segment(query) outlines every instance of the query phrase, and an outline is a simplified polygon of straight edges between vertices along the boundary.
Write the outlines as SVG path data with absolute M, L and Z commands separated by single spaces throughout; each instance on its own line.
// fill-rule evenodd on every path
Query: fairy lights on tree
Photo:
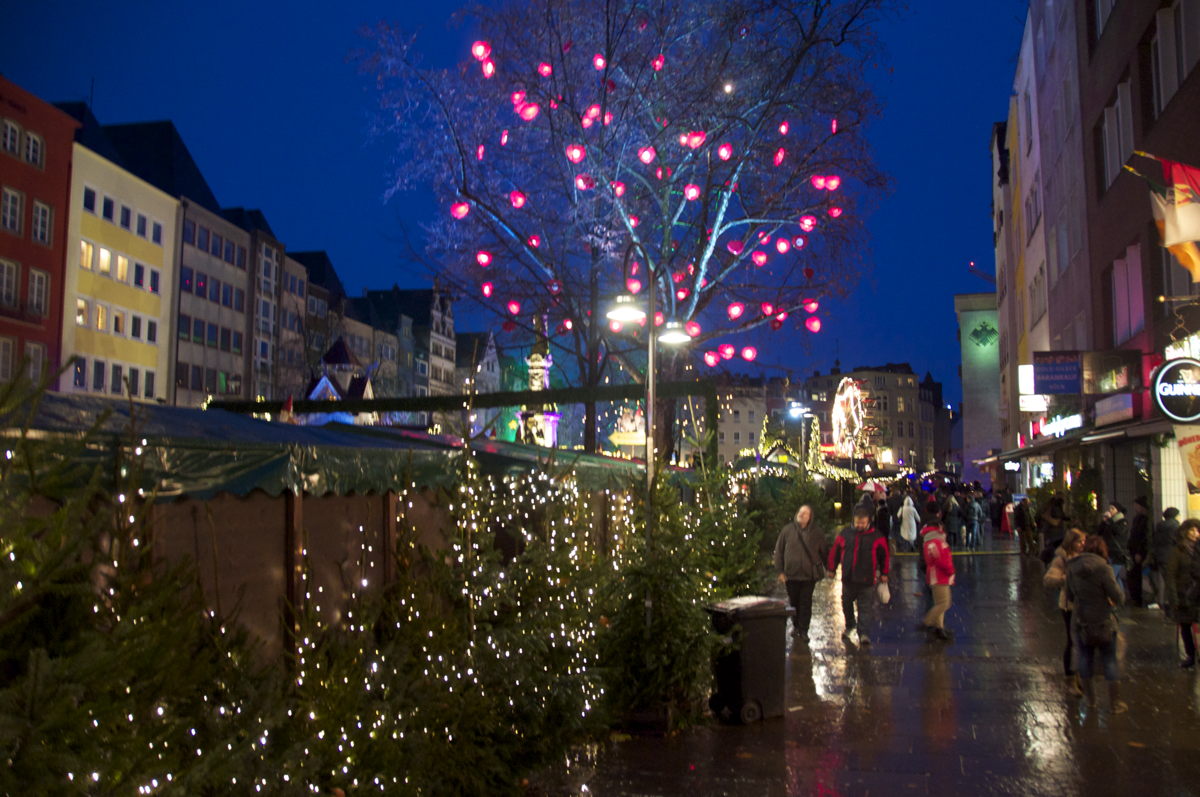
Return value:
M 771 331 L 808 335 L 821 329 L 796 314 L 806 299 L 845 295 L 856 283 L 863 245 L 859 209 L 883 181 L 867 154 L 862 128 L 875 109 L 864 80 L 878 0 L 761 4 L 743 0 L 705 0 L 684 4 L 539 0 L 480 7 L 477 27 L 484 35 L 456 70 L 422 69 L 410 38 L 389 27 L 376 30 L 376 50 L 365 66 L 379 77 L 386 127 L 396 134 L 398 153 L 393 191 L 433 183 L 446 212 L 430 229 L 431 257 L 441 279 L 527 331 L 538 314 L 550 316 L 554 345 L 573 358 L 573 379 L 582 386 L 598 386 L 619 361 L 635 379 L 646 327 L 627 324 L 616 330 L 603 317 L 608 304 L 632 278 L 656 293 L 666 319 L 700 324 L 692 355 L 732 340 L 752 330 L 764 330 L 750 351 L 771 345 Z M 494 254 L 485 276 L 493 288 L 484 293 L 477 250 Z M 590 407 L 584 445 L 595 448 L 596 412 Z M 765 301 L 777 310 L 774 314 L 739 313 L 731 307 L 756 307 Z M 682 362 L 668 359 L 667 376 L 678 371 Z

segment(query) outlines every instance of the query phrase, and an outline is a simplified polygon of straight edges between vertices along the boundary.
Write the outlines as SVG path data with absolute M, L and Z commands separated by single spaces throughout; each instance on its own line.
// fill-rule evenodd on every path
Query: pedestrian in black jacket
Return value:
M 1145 566 L 1149 544 L 1148 501 L 1145 496 L 1140 496 L 1133 501 L 1133 514 L 1129 526 L 1129 541 L 1128 545 L 1129 567 L 1126 580 L 1131 604 L 1136 607 L 1143 607 L 1143 570 Z
M 775 548 L 774 558 L 779 580 L 786 585 L 789 601 L 795 612 L 793 620 L 793 636 L 807 643 L 812 611 L 812 601 L 815 585 L 825 574 L 825 565 L 830 546 L 825 532 L 814 522 L 812 508 L 808 505 L 802 505 L 797 511 L 793 521 L 785 525 L 779 534 Z
M 1077 669 L 1088 704 L 1093 707 L 1096 702 L 1092 681 L 1094 658 L 1098 652 L 1101 658 L 1105 678 L 1109 685 L 1110 702 L 1112 713 L 1123 713 L 1128 707 L 1119 697 L 1119 676 L 1116 653 L 1118 625 L 1112 609 L 1123 601 L 1123 597 L 1112 569 L 1108 563 L 1108 553 L 1104 540 L 1097 535 L 1090 535 L 1085 542 L 1084 551 L 1067 564 L 1066 593 L 1067 603 L 1073 606 L 1072 621 L 1077 657 Z
M 828 554 L 828 577 L 833 578 L 839 565 L 842 569 L 842 606 L 845 623 L 844 642 L 853 643 L 852 634 L 857 628 L 868 626 L 868 610 L 875 600 L 875 586 L 878 581 L 887 582 L 890 565 L 890 555 L 886 539 L 872 526 L 873 512 L 869 507 L 855 507 L 853 519 L 854 525 L 842 531 L 835 540 Z M 871 643 L 869 635 L 860 628 L 858 632 L 858 644 L 865 646 Z
M 1118 583 L 1125 590 L 1125 577 L 1129 562 L 1128 550 L 1129 542 L 1129 528 L 1124 506 L 1118 502 L 1114 501 L 1108 505 L 1098 530 L 1099 534 L 1104 541 L 1108 552 L 1109 563 L 1112 567 Z
M 1200 521 L 1188 518 L 1180 525 L 1177 543 L 1167 566 L 1166 589 L 1169 603 L 1168 615 L 1178 626 L 1183 642 L 1185 657 L 1180 666 L 1186 669 L 1194 668 L 1196 657 L 1196 649 L 1192 626 L 1200 620 L 1200 541 Z
M 1167 507 L 1162 514 L 1162 520 L 1155 525 L 1149 546 L 1147 562 L 1150 570 L 1150 582 L 1153 588 L 1154 594 L 1150 608 L 1164 608 L 1168 605 L 1166 583 L 1166 569 L 1177 539 L 1180 525 L 1178 520 L 1179 510 L 1174 507 Z

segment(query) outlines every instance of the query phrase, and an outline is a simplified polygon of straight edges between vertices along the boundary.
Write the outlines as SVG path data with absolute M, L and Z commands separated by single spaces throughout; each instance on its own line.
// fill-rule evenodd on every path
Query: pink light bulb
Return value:
M 640 218 L 636 215 L 631 214 L 628 218 L 631 227 L 637 227 L 640 223 Z
M 638 159 L 643 163 L 647 165 L 653 162 L 656 157 L 656 149 L 652 146 L 646 146 L 648 147 L 643 147 L 638 150 Z
M 830 191 L 836 190 L 840 185 L 840 177 L 836 175 L 830 175 L 825 178 L 825 188 Z
M 703 145 L 706 139 L 706 131 L 692 131 L 687 134 L 686 141 L 686 146 L 692 149 L 696 149 Z
M 721 144 L 717 149 L 718 157 L 723 161 L 727 161 L 731 158 L 733 150 L 732 145 L 727 142 Z
M 740 240 L 732 240 L 726 243 L 727 250 L 732 254 L 736 256 L 740 255 L 744 249 L 744 242 Z
M 804 310 L 809 313 L 815 313 L 819 308 L 819 304 L 817 300 L 810 298 L 803 299 L 802 305 Z
M 603 70 L 607 64 L 606 60 L 602 54 L 597 53 L 593 57 L 592 61 L 594 68 L 598 71 Z
M 734 345 L 726 343 L 719 346 L 718 349 L 719 356 L 723 359 L 728 360 L 732 359 L 736 353 L 736 349 Z
M 752 253 L 752 261 L 756 266 L 761 267 L 767 262 L 768 256 L 766 252 L 760 251 L 756 251 Z
M 544 77 L 548 77 L 552 75 L 553 71 L 552 65 L 547 62 L 542 62 L 537 65 L 537 70 L 540 75 Z
M 740 302 L 731 302 L 727 308 L 727 314 L 730 320 L 735 320 L 741 317 L 744 313 L 745 309 L 745 305 Z
M 693 201 L 700 197 L 701 190 L 699 186 L 695 184 L 686 184 L 683 191 L 685 198 L 689 201 Z
M 529 103 L 522 106 L 518 112 L 521 119 L 527 122 L 533 121 L 538 115 L 540 111 L 539 105 L 535 103 Z
M 480 144 L 477 148 L 476 152 L 477 160 L 481 161 L 484 159 L 485 149 L 484 145 Z
M 501 146 L 505 146 L 507 144 L 509 136 L 509 132 L 507 129 L 503 129 L 500 138 L 500 142 Z
M 652 59 L 651 64 L 653 71 L 662 71 L 665 65 L 665 54 L 660 54 Z
M 801 229 L 806 232 L 811 232 L 815 229 L 817 222 L 816 218 L 811 215 L 804 215 L 799 218 L 798 223 Z
M 780 135 L 787 135 L 789 131 L 789 124 L 786 120 L 780 123 L 778 128 Z
M 774 307 L 771 303 L 767 302 L 763 302 L 760 306 L 761 314 L 768 316 L 774 314 Z
M 530 247 L 535 248 L 540 247 L 541 241 L 541 237 L 536 234 L 531 234 L 527 239 L 527 243 Z
M 708 367 L 716 367 L 719 362 L 717 353 L 713 351 L 706 351 L 703 356 L 703 360 Z
M 786 156 L 786 148 L 780 147 L 776 152 L 773 159 L 774 165 L 776 166 L 780 166 Z
M 489 43 L 485 41 L 475 41 L 471 48 L 471 53 L 477 60 L 482 61 L 488 57 L 491 53 L 491 47 Z
M 599 117 L 601 113 L 601 108 L 599 104 L 592 104 L 586 111 L 586 115 L 588 118 L 595 119 Z
M 843 209 L 838 206 L 830 206 L 827 211 L 828 215 L 833 218 L 839 218 L 843 213 Z
M 801 249 L 805 247 L 807 243 L 807 239 L 803 236 L 798 236 L 793 239 L 793 245 L 795 249 Z
M 518 190 L 514 190 L 509 194 L 510 201 L 513 207 L 519 209 L 523 207 L 527 201 L 527 196 Z
M 756 348 L 752 346 L 747 346 L 742 349 L 741 354 L 742 358 L 747 361 L 752 361 L 756 359 L 758 353 Z
M 626 190 L 626 187 L 624 183 L 619 181 L 614 181 L 610 183 L 616 197 L 620 197 L 624 195 Z
M 467 202 L 458 202 L 451 205 L 450 212 L 453 218 L 461 220 L 469 214 L 470 206 Z
M 613 320 L 614 321 L 610 321 L 609 326 L 610 330 L 614 333 L 620 333 L 623 328 L 621 322 Z
M 680 288 L 675 293 L 677 300 L 682 301 L 686 299 L 689 294 L 688 288 Z
M 589 190 L 593 188 L 595 184 L 594 178 L 590 174 L 582 173 L 575 177 L 575 185 L 578 190 L 583 191 Z
M 628 278 L 626 281 L 626 289 L 631 294 L 636 294 L 640 292 L 642 288 L 642 284 L 641 281 L 635 278 Z
M 805 323 L 806 328 L 813 333 L 818 333 L 821 329 L 822 323 L 819 317 L 814 316 L 810 316 Z
M 565 149 L 565 155 L 570 162 L 576 164 L 580 163 L 586 156 L 586 149 L 583 145 L 577 144 L 569 144 Z
M 685 323 L 684 328 L 688 335 L 694 338 L 700 335 L 702 331 L 701 325 L 693 319 Z
M 482 267 L 488 267 L 491 265 L 493 258 L 490 252 L 484 250 L 480 250 L 476 254 L 477 263 Z
M 825 189 L 827 182 L 826 176 L 822 175 L 814 175 L 809 179 L 814 188 L 821 190 Z
M 496 68 L 494 62 L 489 59 L 483 61 L 481 67 L 483 76 L 487 79 L 492 78 L 495 74 Z
M 657 327 L 662 326 L 665 321 L 664 313 L 660 311 L 656 311 L 654 319 L 654 325 Z
M 776 242 L 776 249 L 780 254 L 784 254 L 789 251 L 791 246 L 789 240 L 781 237 Z
M 832 118 L 830 127 L 831 129 L 831 134 L 837 134 L 838 130 L 838 123 L 836 118 Z
M 520 303 L 514 300 L 510 300 L 507 304 L 506 307 L 509 313 L 513 315 L 519 314 L 521 308 Z
M 485 298 L 489 298 L 493 295 L 494 286 L 492 282 L 485 282 L 480 285 L 482 294 Z

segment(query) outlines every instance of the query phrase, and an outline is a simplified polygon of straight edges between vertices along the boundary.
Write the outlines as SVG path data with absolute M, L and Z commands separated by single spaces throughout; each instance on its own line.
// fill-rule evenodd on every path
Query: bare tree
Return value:
M 735 335 L 761 326 L 802 335 L 818 329 L 817 303 L 853 289 L 863 258 L 862 204 L 885 182 L 872 163 L 862 134 L 875 106 L 864 76 L 878 50 L 870 29 L 884 0 L 524 0 L 471 11 L 486 39 L 475 43 L 457 70 L 439 71 L 421 67 L 411 37 L 392 27 L 379 26 L 366 66 L 379 79 L 385 127 L 395 134 L 398 150 L 395 191 L 432 183 L 445 210 L 429 230 L 430 258 L 440 266 L 439 279 L 506 317 L 505 329 L 532 329 L 534 316 L 549 316 L 559 362 L 568 354 L 577 384 L 594 387 L 608 378 L 640 378 L 646 328 L 608 323 L 604 312 L 618 293 L 654 291 L 662 319 L 688 323 L 694 335 L 692 353 L 666 359 L 667 376 L 681 371 L 684 358 L 700 354 L 710 367 L 739 352 Z M 596 449 L 595 405 L 585 424 L 585 446 Z

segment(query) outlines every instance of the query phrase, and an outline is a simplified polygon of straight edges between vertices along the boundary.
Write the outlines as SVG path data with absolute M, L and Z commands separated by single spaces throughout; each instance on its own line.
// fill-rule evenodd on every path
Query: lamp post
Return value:
M 812 412 L 806 407 L 797 402 L 792 401 L 789 406 L 788 413 L 789 417 L 794 420 L 799 420 L 800 424 L 800 431 L 801 445 L 800 449 L 801 471 L 802 475 L 807 476 L 807 459 L 808 455 L 807 436 L 808 419 L 812 417 Z

